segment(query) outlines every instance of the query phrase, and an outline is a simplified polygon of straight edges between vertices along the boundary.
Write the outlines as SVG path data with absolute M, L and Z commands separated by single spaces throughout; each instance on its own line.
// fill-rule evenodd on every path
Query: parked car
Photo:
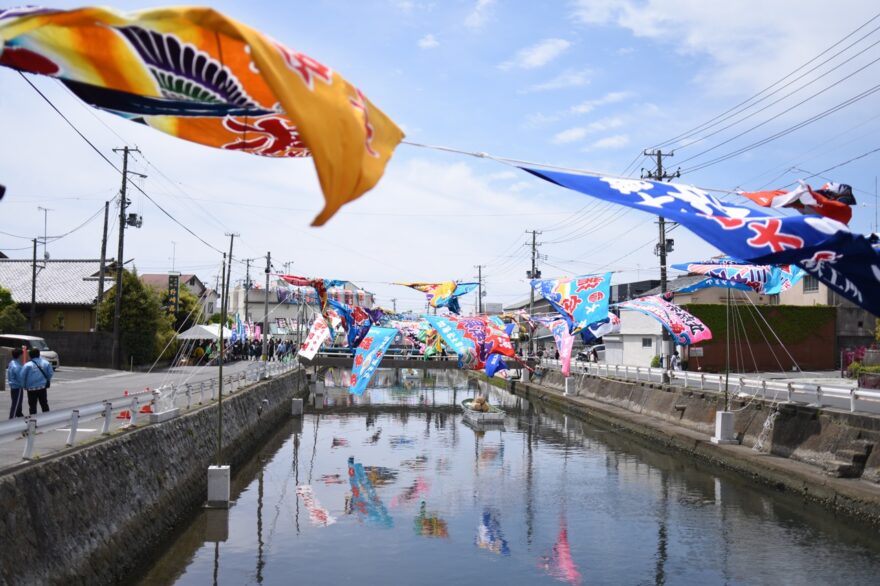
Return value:
M 6 358 L 9 356 L 9 352 L 14 348 L 21 348 L 23 345 L 28 351 L 32 348 L 36 348 L 40 350 L 40 355 L 52 365 L 54 369 L 60 368 L 60 359 L 58 353 L 50 349 L 44 338 L 34 336 L 15 334 L 2 334 L 0 337 L 0 349 Z
M 582 361 L 605 361 L 605 344 L 598 344 L 585 349 L 578 353 L 575 360 Z M 596 357 L 593 356 L 595 350 Z

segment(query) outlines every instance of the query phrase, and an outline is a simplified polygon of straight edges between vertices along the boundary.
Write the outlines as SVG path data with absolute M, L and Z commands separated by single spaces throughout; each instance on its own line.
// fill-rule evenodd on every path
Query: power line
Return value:
M 21 76 L 31 87 L 80 137 L 84 141 L 110 166 L 119 173 L 122 171 L 102 152 L 58 109 L 53 102 L 26 77 L 23 72 L 18 71 Z M 154 200 L 150 195 L 134 182 L 126 177 L 126 181 L 133 187 L 143 195 L 171 220 L 208 247 L 217 252 L 222 254 L 223 251 L 215 247 L 209 243 L 183 223 L 178 220 L 169 212 Z
M 679 135 L 653 146 L 652 149 L 662 148 L 689 136 L 706 128 L 707 125 L 748 103 L 762 95 L 812 63 L 827 53 L 878 18 L 880 18 L 880 12 L 854 30 L 826 49 L 791 72 L 770 85 L 718 115 L 703 123 Z

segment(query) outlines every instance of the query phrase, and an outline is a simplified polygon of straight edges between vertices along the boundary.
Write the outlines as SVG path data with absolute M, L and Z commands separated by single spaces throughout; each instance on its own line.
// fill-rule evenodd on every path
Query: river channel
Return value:
M 171 540 L 138 585 L 352 584 L 606 584 L 611 585 L 684 584 L 876 584 L 880 567 L 880 540 L 872 528 L 838 518 L 823 509 L 689 459 L 655 450 L 612 430 L 534 405 L 494 387 L 480 386 L 459 372 L 443 371 L 409 379 L 391 371 L 381 371 L 364 397 L 350 397 L 345 387 L 327 388 L 322 402 L 313 402 L 302 419 L 289 421 L 250 464 L 236 471 L 233 504 L 228 512 L 202 511 Z M 508 413 L 503 427 L 473 427 L 462 418 L 459 402 L 482 392 Z M 341 382 L 345 376 L 329 377 L 327 383 Z

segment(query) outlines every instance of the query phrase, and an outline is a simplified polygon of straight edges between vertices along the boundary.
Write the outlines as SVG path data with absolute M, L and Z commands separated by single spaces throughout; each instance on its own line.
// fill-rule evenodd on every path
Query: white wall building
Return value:
M 602 338 L 605 344 L 605 363 L 614 364 L 646 367 L 650 365 L 654 356 L 659 356 L 661 352 L 662 326 L 656 319 L 635 311 L 622 311 L 621 316 L 621 329 L 619 334 L 607 335 Z

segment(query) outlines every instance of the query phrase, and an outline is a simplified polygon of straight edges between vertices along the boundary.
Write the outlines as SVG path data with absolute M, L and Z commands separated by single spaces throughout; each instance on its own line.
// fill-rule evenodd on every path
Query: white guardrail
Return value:
M 731 375 L 728 382 L 728 391 L 734 396 L 752 396 L 775 401 L 810 404 L 822 407 L 848 408 L 850 412 L 865 411 L 877 413 L 880 406 L 880 390 L 850 387 L 840 387 L 758 378 L 750 378 L 738 375 Z M 722 393 L 725 386 L 725 375 L 682 371 L 667 371 L 661 368 L 615 365 L 603 363 L 571 361 L 571 372 L 628 381 L 663 383 L 665 374 L 671 377 L 670 384 L 694 390 Z M 561 368 L 561 360 L 542 359 L 541 366 Z
M 194 405 L 200 405 L 216 399 L 219 386 L 219 376 L 197 382 L 179 384 L 170 383 L 154 389 L 150 389 L 75 407 L 67 410 L 46 412 L 0 423 L 0 441 L 24 437 L 26 441 L 21 459 L 28 460 L 33 456 L 37 434 L 69 425 L 69 432 L 66 442 L 67 448 L 75 444 L 79 424 L 84 421 L 102 419 L 101 435 L 109 435 L 115 414 L 126 410 L 129 417 L 117 418 L 127 420 L 120 428 L 134 427 L 139 424 L 141 415 L 149 420 L 149 414 L 160 409 L 164 411 L 176 408 L 191 409 Z M 279 375 L 297 367 L 298 363 L 294 360 L 289 362 L 254 363 L 244 372 L 235 373 L 223 377 L 224 387 L 223 395 L 227 396 L 243 387 L 262 379 Z M 149 404 L 149 410 L 141 411 Z

